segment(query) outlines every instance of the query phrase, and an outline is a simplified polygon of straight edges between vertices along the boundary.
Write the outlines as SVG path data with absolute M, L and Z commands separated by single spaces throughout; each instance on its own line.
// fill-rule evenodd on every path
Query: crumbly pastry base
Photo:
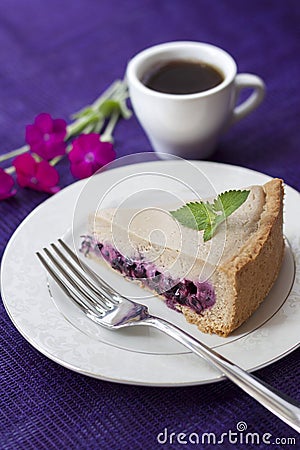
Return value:
M 195 313 L 189 308 L 183 307 L 182 311 L 188 322 L 195 324 L 204 333 L 214 333 L 226 337 L 243 323 L 254 313 L 270 291 L 279 273 L 283 257 L 284 248 L 283 231 L 283 184 L 281 180 L 275 178 L 263 186 L 266 197 L 265 205 L 257 231 L 245 244 L 237 256 L 233 258 L 223 266 L 217 269 L 220 275 L 220 286 L 215 286 L 216 292 L 216 304 L 210 309 L 205 311 L 200 315 Z
M 264 207 L 256 230 L 244 244 L 238 253 L 222 264 L 217 266 L 211 278 L 216 294 L 216 301 L 213 306 L 198 313 L 186 306 L 179 305 L 178 309 L 182 311 L 187 321 L 196 325 L 200 331 L 225 337 L 231 333 L 250 317 L 266 297 L 278 276 L 282 261 L 284 248 L 283 231 L 283 197 L 284 193 L 282 180 L 274 179 L 264 185 L 265 201 Z M 139 280 L 133 280 L 139 284 Z M 165 302 L 165 298 L 160 296 Z

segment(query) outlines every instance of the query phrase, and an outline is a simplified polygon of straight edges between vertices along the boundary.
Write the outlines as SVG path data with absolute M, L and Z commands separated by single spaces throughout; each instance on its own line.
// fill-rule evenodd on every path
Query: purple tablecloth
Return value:
M 2 0 L 0 4 L 0 152 L 4 153 L 22 145 L 24 141 L 24 128 L 40 112 L 45 111 L 68 120 L 70 114 L 92 101 L 115 79 L 123 76 L 127 61 L 139 50 L 160 42 L 185 39 L 209 42 L 227 49 L 239 62 L 239 71 L 257 73 L 266 81 L 268 95 L 260 108 L 229 131 L 221 141 L 211 160 L 244 166 L 284 179 L 286 183 L 300 190 L 299 63 L 299 34 L 300 4 L 297 0 L 273 1 L 157 0 L 55 0 L 44 2 L 37 0 Z M 129 386 L 100 381 L 73 372 L 49 360 L 29 344 L 12 325 L 1 301 L 0 308 L 0 374 L 1 378 L 0 411 L 0 449 L 90 449 L 217 448 L 212 445 L 159 444 L 156 436 L 166 428 L 171 432 L 198 433 L 213 432 L 218 435 L 236 429 L 237 422 L 246 421 L 249 431 L 281 438 L 297 437 L 294 431 L 228 381 L 208 385 L 182 388 L 158 388 Z M 24 189 L 15 198 L 0 202 L 0 246 L 1 256 L 11 235 L 24 218 L 39 204 L 47 198 L 47 194 Z M 299 399 L 299 350 L 257 372 L 258 376 L 275 387 Z M 134 117 L 127 122 L 120 122 L 115 131 L 117 156 L 151 150 L 150 144 Z M 62 187 L 75 181 L 69 173 L 68 163 L 59 164 Z M 221 448 L 268 448 L 267 444 L 254 445 L 225 442 Z M 283 439 L 275 448 L 298 448 Z

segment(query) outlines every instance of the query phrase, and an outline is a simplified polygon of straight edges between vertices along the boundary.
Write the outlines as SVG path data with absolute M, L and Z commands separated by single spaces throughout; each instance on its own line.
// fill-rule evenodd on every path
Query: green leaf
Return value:
M 214 231 L 216 231 L 213 229 L 215 228 L 210 225 L 208 225 L 204 230 L 203 238 L 204 242 L 206 242 L 212 238 L 213 236 Z
M 174 211 L 170 211 L 170 214 L 182 224 L 189 228 L 193 229 L 198 230 L 198 226 L 195 217 L 192 213 L 191 209 L 187 206 L 184 206 Z
M 185 205 L 177 210 L 170 212 L 180 223 L 190 228 L 197 230 L 204 230 L 207 225 L 211 221 L 210 216 L 212 214 L 211 205 L 200 202 L 190 202 Z
M 233 190 L 222 193 L 212 202 L 214 203 L 205 202 L 190 202 L 174 211 L 170 211 L 170 214 L 183 225 L 189 228 L 200 231 L 204 231 L 203 238 L 204 242 L 210 240 L 213 236 L 217 228 L 222 222 L 245 202 L 248 197 L 250 191 L 245 190 L 241 191 Z
M 246 190 L 231 190 L 220 194 L 215 200 L 213 204 L 214 211 L 221 211 L 224 215 L 226 219 L 230 215 L 236 210 L 245 202 L 249 195 L 250 191 Z

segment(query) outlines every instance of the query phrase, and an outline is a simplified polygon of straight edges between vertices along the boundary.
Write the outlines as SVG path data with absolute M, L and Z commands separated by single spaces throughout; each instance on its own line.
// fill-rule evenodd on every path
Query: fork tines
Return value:
M 96 316 L 103 315 L 113 308 L 119 302 L 119 298 L 115 291 L 85 263 L 80 259 L 62 239 L 58 239 L 58 243 L 51 243 L 48 248 L 43 248 L 43 251 L 36 253 L 40 261 L 48 272 L 62 289 L 68 297 L 72 299 L 74 303 L 87 313 L 95 314 Z

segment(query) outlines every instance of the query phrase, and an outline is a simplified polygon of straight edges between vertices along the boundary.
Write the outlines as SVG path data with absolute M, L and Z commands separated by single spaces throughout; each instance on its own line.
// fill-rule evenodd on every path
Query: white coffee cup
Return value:
M 265 86 L 263 80 L 255 75 L 245 73 L 237 74 L 237 67 L 233 58 L 226 52 L 220 48 L 206 43 L 184 41 L 165 43 L 149 48 L 139 53 L 130 60 L 127 67 L 126 74 L 130 97 L 134 111 L 156 152 L 173 154 L 188 159 L 200 159 L 208 157 L 213 151 L 221 135 L 232 125 L 250 113 L 262 102 L 265 92 Z M 215 67 L 222 73 L 224 80 L 215 87 L 202 92 L 190 94 L 169 94 L 156 91 L 145 86 L 142 81 L 143 77 L 157 66 L 170 61 L 177 61 L 179 60 L 197 60 Z M 240 92 L 243 88 L 250 88 L 254 90 L 244 102 L 236 106 Z

